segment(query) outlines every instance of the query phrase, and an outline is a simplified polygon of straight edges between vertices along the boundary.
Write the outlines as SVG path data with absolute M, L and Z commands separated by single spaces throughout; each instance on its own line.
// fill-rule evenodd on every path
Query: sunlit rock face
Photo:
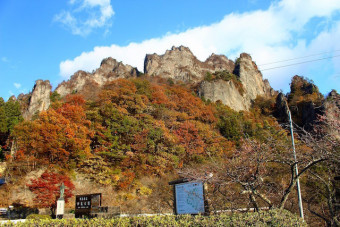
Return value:
M 41 80 L 37 80 L 31 94 L 30 95 L 28 107 L 23 112 L 23 117 L 26 119 L 31 119 L 32 116 L 40 112 L 48 109 L 50 105 L 50 95 L 52 87 L 50 84 L 50 81 L 46 80 L 45 81 Z
M 277 94 L 270 86 L 267 80 L 263 80 L 262 75 L 253 61 L 250 55 L 242 53 L 238 59 L 234 62 L 223 55 L 212 54 L 203 62 L 197 59 L 188 47 L 180 46 L 166 51 L 163 55 L 151 54 L 146 55 L 144 62 L 144 74 L 151 76 L 156 76 L 167 79 L 170 79 L 176 82 L 187 83 L 195 86 L 198 95 L 214 102 L 219 100 L 233 109 L 238 111 L 243 110 L 248 110 L 251 106 L 254 99 L 258 96 L 272 96 Z M 118 61 L 110 57 L 103 60 L 99 68 L 92 72 L 78 71 L 67 81 L 62 82 L 55 90 L 62 97 L 69 94 L 80 93 L 87 99 L 95 98 L 106 83 L 113 81 L 119 78 L 135 78 L 141 74 L 136 68 Z M 49 83 L 44 85 L 43 81 L 37 81 L 37 85 L 33 92 L 27 112 L 25 116 L 30 117 L 37 111 L 46 110 L 50 104 L 49 95 L 51 89 Z M 207 75 L 222 71 L 236 76 L 238 82 L 219 79 L 209 81 L 204 79 Z
M 252 60 L 251 56 L 245 53 L 242 53 L 236 62 L 232 71 L 235 74 L 242 85 L 242 89 L 238 89 L 234 82 L 232 80 L 226 81 L 221 80 L 208 82 L 209 81 L 203 81 L 200 85 L 199 90 L 199 94 L 205 98 L 215 102 L 215 101 L 219 100 L 226 105 L 237 111 L 244 110 L 248 110 L 251 106 L 253 100 L 258 96 L 264 96 L 268 97 L 276 95 L 276 92 L 272 89 L 267 80 L 263 80 L 262 74 L 258 69 L 256 65 Z
M 204 62 L 199 61 L 187 47 L 181 46 L 179 47 L 172 47 L 172 49 L 166 51 L 164 55 L 150 54 L 146 55 L 144 63 L 144 72 L 151 76 L 159 76 L 165 78 L 172 78 L 170 79 L 186 82 L 198 82 L 202 80 L 205 76 L 207 72 L 211 73 L 216 71 L 227 70 L 231 73 L 234 67 L 234 62 L 230 60 L 226 57 L 222 55 L 217 55 L 213 54 Z
M 105 59 L 101 63 L 100 67 L 95 71 L 91 73 L 83 71 L 78 71 L 72 76 L 70 80 L 62 82 L 56 89 L 56 90 L 62 97 L 68 94 L 74 93 L 78 93 L 91 94 L 94 90 L 98 89 L 108 82 L 115 80 L 119 78 L 127 78 L 136 77 L 139 73 L 137 69 L 129 65 L 126 65 L 110 57 Z

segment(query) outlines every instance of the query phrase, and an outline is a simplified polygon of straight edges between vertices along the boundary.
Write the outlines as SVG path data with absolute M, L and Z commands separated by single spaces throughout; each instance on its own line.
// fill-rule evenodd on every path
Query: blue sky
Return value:
M 250 53 L 261 69 L 277 68 L 264 71 L 263 76 L 269 80 L 274 89 L 288 92 L 290 78 L 296 74 L 310 78 L 318 85 L 322 93 L 326 94 L 332 89 L 340 90 L 340 0 L 283 0 L 279 1 L 251 0 L 236 1 L 232 0 L 174 0 L 170 1 L 162 0 L 61 0 L 57 1 L 35 0 L 28 1 L 16 0 L 0 0 L 0 75 L 1 83 L 0 96 L 7 100 L 10 96 L 30 92 L 36 79 L 50 80 L 54 89 L 61 81 L 66 80 L 77 70 L 91 71 L 98 68 L 102 59 L 109 56 L 142 70 L 145 53 L 155 53 L 162 54 L 173 46 L 187 45 L 202 62 L 212 53 L 223 54 L 233 60 L 242 52 Z M 270 63 L 293 58 L 297 59 L 266 65 Z M 295 63 L 290 67 L 276 68 Z M 327 58 L 319 61 L 313 61 L 321 58 Z M 306 61 L 313 62 L 298 64 Z

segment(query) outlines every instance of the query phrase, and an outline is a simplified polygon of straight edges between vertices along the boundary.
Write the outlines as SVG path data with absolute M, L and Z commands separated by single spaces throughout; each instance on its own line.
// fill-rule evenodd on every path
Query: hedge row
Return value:
M 51 220 L 27 220 L 23 223 L 14 224 L 10 223 L 3 224 L 3 226 L 64 226 L 62 227 L 71 226 L 118 226 L 122 227 L 131 226 L 194 226 L 307 226 L 299 217 L 287 211 L 281 211 L 273 210 L 271 211 L 262 211 L 258 213 L 248 213 L 228 215 L 226 214 L 206 216 L 191 216 L 187 215 L 179 216 L 155 216 L 149 217 L 143 216 L 106 219 L 73 219 Z

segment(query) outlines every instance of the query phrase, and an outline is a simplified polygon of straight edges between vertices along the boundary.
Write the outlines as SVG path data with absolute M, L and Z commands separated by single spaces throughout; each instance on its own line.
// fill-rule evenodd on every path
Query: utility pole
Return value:
M 303 220 L 304 218 L 303 207 L 302 203 L 302 199 L 301 195 L 299 179 L 298 174 L 297 158 L 296 157 L 295 146 L 294 139 L 293 128 L 291 116 L 291 113 L 287 104 L 289 118 L 290 128 L 292 143 L 293 153 L 295 165 L 295 174 L 297 177 L 297 185 L 298 201 L 300 216 Z

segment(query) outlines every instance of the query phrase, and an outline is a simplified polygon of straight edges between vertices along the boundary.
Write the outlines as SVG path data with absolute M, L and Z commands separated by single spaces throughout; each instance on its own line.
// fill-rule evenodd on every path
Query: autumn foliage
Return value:
M 275 121 L 269 117 L 261 118 L 257 112 L 243 113 L 236 112 L 220 103 L 205 102 L 194 94 L 191 89 L 181 85 L 165 83 L 138 78 L 139 79 L 118 79 L 106 84 L 99 93 L 97 99 L 85 101 L 80 95 L 70 95 L 62 99 L 54 99 L 50 109 L 41 113 L 32 121 L 24 121 L 16 126 L 12 135 L 15 139 L 18 150 L 12 159 L 34 167 L 55 166 L 68 170 L 75 169 L 101 184 L 109 184 L 119 189 L 126 190 L 138 179 L 142 176 L 149 175 L 162 176 L 189 164 L 204 162 L 208 157 L 230 156 L 244 135 L 260 137 L 262 132 L 275 129 Z
M 68 176 L 64 174 L 49 171 L 45 171 L 40 177 L 36 179 L 32 179 L 30 183 L 27 185 L 31 191 L 35 194 L 34 203 L 39 207 L 47 207 L 47 208 L 56 206 L 56 202 L 60 195 L 60 187 L 63 182 L 65 186 L 64 197 L 66 203 L 69 198 L 73 196 L 74 185 L 73 184 Z
M 16 139 L 17 144 L 27 157 L 33 157 L 35 163 L 42 164 L 59 164 L 60 166 L 67 167 L 71 164 L 89 155 L 90 154 L 91 132 L 89 127 L 91 123 L 87 120 L 83 106 L 84 101 L 78 96 L 66 99 L 68 100 L 57 109 L 50 109 L 47 111 L 40 114 L 38 119 L 31 121 L 25 121 L 17 125 L 13 134 Z
M 213 202 L 218 209 L 227 209 L 245 207 L 258 209 L 260 207 L 289 206 L 293 210 L 294 199 L 288 197 L 294 186 L 294 177 L 291 173 L 292 162 L 289 132 L 279 124 L 273 116 L 276 110 L 275 97 L 257 97 L 250 110 L 237 112 L 218 101 L 213 103 L 197 96 L 195 90 L 197 85 L 176 84 L 156 78 L 146 78 L 117 79 L 106 84 L 92 96 L 84 95 L 92 98 L 86 101 L 79 93 L 61 97 L 55 91 L 51 95 L 52 104 L 49 109 L 34 116 L 33 120 L 24 121 L 18 113 L 20 105 L 12 100 L 6 103 L 0 99 L 0 132 L 1 138 L 0 160 L 6 155 L 7 163 L 12 175 L 26 173 L 32 170 L 47 169 L 63 172 L 45 171 L 38 179 L 32 179 L 27 186 L 35 195 L 35 204 L 40 207 L 53 207 L 59 195 L 59 187 L 63 181 L 66 187 L 65 194 L 66 200 L 72 196 L 73 184 L 67 175 L 71 173 L 81 174 L 100 185 L 129 194 L 126 199 L 139 195 L 148 196 L 161 188 L 155 183 L 146 188 L 142 178 L 147 177 L 161 181 L 174 174 L 184 172 L 190 167 L 192 171 L 189 175 L 206 179 L 208 172 L 213 174 L 214 178 L 209 178 L 213 195 L 223 195 L 223 200 Z M 325 151 L 332 147 L 335 155 L 339 152 L 338 139 L 339 123 L 338 100 L 335 91 L 332 97 L 332 113 L 325 111 L 326 115 L 317 117 L 323 98 L 312 81 L 299 77 L 294 77 L 291 86 L 291 92 L 287 96 L 295 123 L 304 127 L 305 110 L 317 107 L 312 123 L 319 119 L 319 127 L 327 125 L 328 129 L 315 127 L 310 133 L 319 134 L 316 138 L 320 143 L 305 142 L 302 138 L 296 140 L 296 149 L 300 166 L 307 165 L 310 157 L 315 158 L 320 152 L 320 145 Z M 334 183 L 319 184 L 330 175 L 324 165 L 317 165 L 308 171 L 308 178 L 301 178 L 302 185 L 311 185 L 305 195 L 311 207 L 319 211 L 319 204 L 327 204 L 320 194 L 334 195 L 326 187 L 335 188 Z M 242 83 L 232 74 L 223 72 L 211 76 L 211 80 L 216 79 L 231 80 L 243 90 Z M 338 170 L 335 156 L 331 163 L 332 169 Z M 156 204 L 169 204 L 169 198 Z M 288 195 L 280 202 L 281 195 Z M 336 217 L 330 211 L 328 217 Z

